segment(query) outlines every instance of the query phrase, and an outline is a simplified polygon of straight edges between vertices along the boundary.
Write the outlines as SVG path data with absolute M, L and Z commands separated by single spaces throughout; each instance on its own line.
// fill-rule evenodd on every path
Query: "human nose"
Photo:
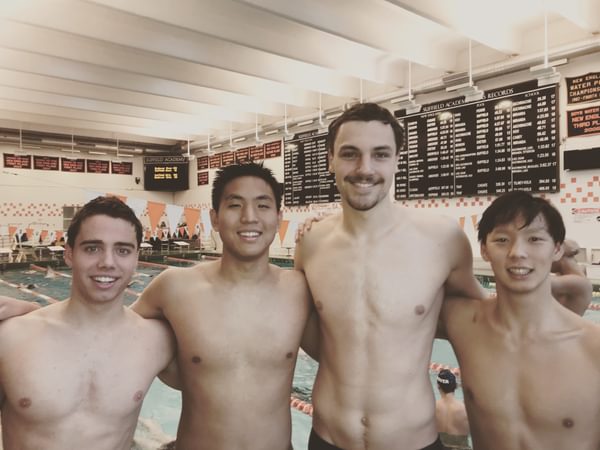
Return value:
M 525 242 L 519 239 L 516 239 L 512 244 L 510 248 L 510 251 L 509 256 L 513 258 L 521 258 L 525 256 L 526 254 L 526 249 Z
M 372 171 L 371 158 L 367 155 L 362 155 L 358 160 L 358 166 L 356 170 L 358 173 L 363 174 L 370 174 Z
M 106 250 L 101 252 L 98 264 L 101 267 L 114 267 L 115 263 L 114 254 L 111 250 Z
M 249 223 L 256 222 L 257 218 L 257 215 L 254 207 L 249 205 L 243 207 L 241 220 L 245 223 Z

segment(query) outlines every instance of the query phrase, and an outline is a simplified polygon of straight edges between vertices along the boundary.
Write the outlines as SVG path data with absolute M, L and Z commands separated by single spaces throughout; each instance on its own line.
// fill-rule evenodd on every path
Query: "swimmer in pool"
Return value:
M 600 327 L 561 306 L 552 296 L 551 267 L 562 258 L 565 229 L 559 212 L 545 200 L 523 192 L 513 192 L 498 197 L 483 213 L 478 232 L 482 257 L 491 264 L 496 283 L 497 296 L 482 301 L 465 298 L 450 299 L 442 305 L 441 324 L 454 349 L 460 366 L 463 391 L 475 450 L 599 450 L 600 440 Z
M 46 278 L 50 278 L 48 279 L 56 278 L 57 276 L 57 275 L 53 268 L 49 266 L 46 269 L 45 279 Z
M 440 433 L 440 437 L 445 447 L 449 449 L 465 450 L 469 449 L 468 441 L 469 427 L 465 406 L 463 402 L 457 399 L 454 394 L 457 387 L 456 377 L 449 369 L 442 369 L 437 376 L 437 385 L 440 397 L 436 402 L 436 418 L 437 428 Z
M 3 450 L 57 450 L 74 449 L 97 450 L 129 450 L 143 399 L 155 376 L 167 367 L 173 356 L 174 344 L 170 329 L 160 321 L 144 320 L 123 305 L 124 291 L 136 268 L 142 227 L 132 210 L 115 197 L 100 197 L 86 204 L 72 219 L 65 251 L 65 261 L 72 269 L 71 295 L 69 299 L 0 323 L 0 409 L 3 427 Z
M 286 450 L 291 448 L 291 424 L 290 395 L 297 354 L 311 307 L 311 301 L 304 277 L 297 271 L 281 269 L 269 263 L 269 248 L 278 230 L 281 218 L 281 190 L 271 171 L 256 164 L 226 166 L 218 172 L 213 184 L 211 222 L 223 241 L 223 253 L 219 260 L 204 263 L 188 268 L 172 268 L 161 273 L 146 287 L 140 299 L 131 307 L 145 317 L 167 319 L 176 334 L 178 348 L 178 362 L 183 405 L 177 437 L 177 450 L 224 450 L 237 449 Z

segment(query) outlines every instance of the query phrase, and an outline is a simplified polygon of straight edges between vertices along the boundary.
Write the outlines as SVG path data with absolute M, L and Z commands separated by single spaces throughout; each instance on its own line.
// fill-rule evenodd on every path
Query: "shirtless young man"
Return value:
M 284 270 L 269 264 L 269 247 L 277 233 L 280 221 L 281 194 L 279 185 L 270 170 L 255 164 L 232 165 L 220 170 L 213 184 L 211 219 L 212 225 L 220 234 L 223 244 L 222 258 L 190 268 L 169 269 L 153 280 L 133 306 L 134 310 L 146 317 L 166 318 L 176 334 L 183 405 L 177 437 L 177 450 L 222 450 L 241 449 L 264 450 L 288 450 L 291 446 L 291 427 L 290 396 L 297 353 L 311 307 L 310 296 L 303 276 L 295 270 Z
M 552 264 L 551 272 L 554 274 L 551 278 L 552 295 L 564 306 L 578 314 L 583 315 L 592 300 L 593 287 L 591 281 L 587 278 L 585 270 L 576 260 L 575 257 L 580 251 L 579 245 L 574 240 L 566 239 L 563 243 L 563 256 L 557 261 Z
M 68 232 L 69 239 L 65 251 L 65 261 L 73 269 L 70 299 L 0 323 L 0 397 L 4 450 L 57 450 L 74 449 L 97 450 L 126 450 L 130 448 L 142 401 L 154 377 L 169 364 L 173 356 L 173 339 L 167 326 L 159 321 L 145 320 L 122 305 L 124 291 L 136 268 L 138 247 L 142 236 L 142 227 L 132 210 L 116 198 L 100 197 L 86 204 L 74 217 Z
M 435 401 L 429 378 L 428 369 L 439 313 L 445 293 L 462 293 L 479 298 L 486 295 L 472 273 L 472 252 L 466 237 L 455 221 L 393 204 L 389 192 L 397 168 L 398 154 L 403 142 L 403 130 L 391 113 L 375 104 L 365 103 L 350 108 L 330 125 L 328 139 L 329 162 L 342 198 L 342 213 L 326 217 L 313 225 L 296 247 L 296 267 L 304 272 L 313 296 L 320 323 L 319 367 L 313 391 L 314 417 L 309 449 L 384 450 L 442 449 L 437 435 L 435 419 Z
M 440 397 L 436 402 L 436 407 L 435 411 L 437 428 L 440 433 L 440 437 L 445 447 L 449 449 L 468 449 L 469 424 L 464 403 L 456 398 L 454 394 L 457 384 L 455 375 L 449 369 L 442 369 L 437 376 L 437 384 Z
M 463 389 L 475 450 L 599 450 L 600 440 L 600 327 L 561 306 L 552 296 L 550 274 L 552 263 L 560 259 L 565 230 L 560 213 L 546 201 L 524 192 L 513 192 L 497 198 L 484 213 L 478 227 L 482 257 L 491 263 L 496 282 L 497 297 L 484 300 L 454 299 L 444 302 L 441 318 L 460 365 Z

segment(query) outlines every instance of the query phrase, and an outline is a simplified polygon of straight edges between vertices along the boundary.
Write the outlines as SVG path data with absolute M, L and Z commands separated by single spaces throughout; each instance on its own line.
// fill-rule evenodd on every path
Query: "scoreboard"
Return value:
M 144 159 L 144 189 L 150 191 L 180 191 L 189 189 L 189 160 L 184 156 L 146 156 Z
M 537 192 L 558 192 L 559 185 L 558 89 L 557 85 L 538 87 L 536 80 L 484 92 L 485 96 L 481 101 L 465 103 L 463 98 L 425 105 L 420 113 L 405 116 L 401 110 L 395 113 L 403 123 L 405 131 L 405 144 L 400 156 L 395 181 L 395 199 L 410 199 L 498 194 L 515 189 Z

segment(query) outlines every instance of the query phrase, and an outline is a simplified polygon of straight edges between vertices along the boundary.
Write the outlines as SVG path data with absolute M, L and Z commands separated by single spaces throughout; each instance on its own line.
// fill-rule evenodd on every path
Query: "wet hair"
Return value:
M 442 369 L 439 373 L 437 377 L 437 384 L 440 389 L 445 393 L 453 393 L 457 386 L 456 377 L 451 371 L 447 369 Z
M 76 238 L 84 221 L 89 218 L 98 215 L 105 215 L 114 218 L 122 219 L 132 224 L 135 228 L 137 244 L 139 246 L 142 240 L 143 232 L 142 224 L 136 216 L 133 210 L 117 197 L 109 196 L 100 196 L 85 204 L 74 216 L 67 231 L 67 245 L 74 247 Z
M 478 239 L 481 243 L 485 243 L 487 237 L 493 230 L 496 226 L 507 224 L 520 217 L 524 219 L 523 229 L 528 226 L 540 215 L 545 219 L 547 229 L 555 243 L 562 243 L 565 238 L 565 226 L 561 215 L 557 209 L 546 200 L 541 198 L 532 196 L 530 193 L 522 191 L 513 191 L 502 195 L 495 199 L 492 203 L 484 212 L 478 226 Z
M 375 103 L 359 103 L 346 110 L 341 116 L 337 118 L 329 124 L 326 144 L 329 153 L 333 155 L 334 149 L 334 145 L 339 129 L 343 123 L 354 121 L 359 121 L 363 122 L 378 121 L 384 124 L 389 124 L 392 128 L 394 135 L 396 147 L 396 154 L 402 149 L 404 142 L 404 130 L 402 126 L 389 110 L 380 106 Z
M 251 163 L 236 164 L 224 167 L 218 171 L 213 182 L 212 191 L 212 208 L 216 211 L 218 211 L 223 194 L 228 183 L 240 177 L 255 177 L 264 180 L 272 189 L 276 204 L 276 210 L 280 212 L 282 195 L 282 188 L 270 169 L 264 167 L 260 164 L 249 162 Z

